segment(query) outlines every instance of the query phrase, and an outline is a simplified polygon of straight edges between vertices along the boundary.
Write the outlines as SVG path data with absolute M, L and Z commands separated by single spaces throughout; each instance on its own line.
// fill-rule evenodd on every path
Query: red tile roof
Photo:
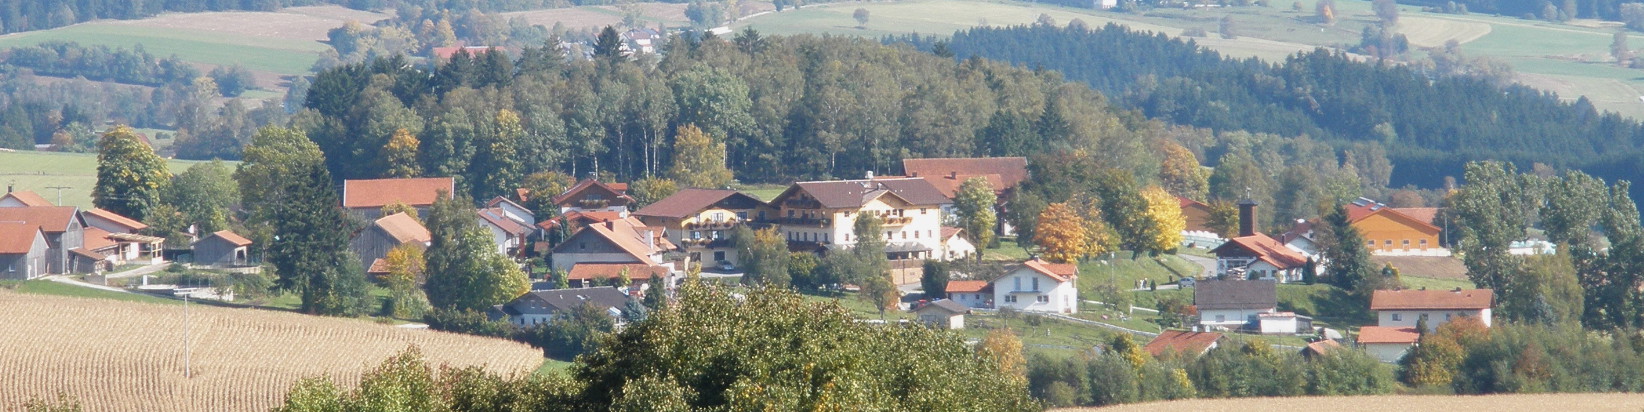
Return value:
M 947 282 L 946 292 L 951 293 L 978 293 L 987 289 L 989 282 L 980 280 L 955 280 Z
M 412 242 L 425 243 L 431 242 L 431 232 L 407 213 L 401 212 L 377 219 L 374 224 L 399 243 L 408 243 Z
M 686 188 L 680 190 L 672 195 L 660 200 L 633 213 L 633 215 L 674 218 L 683 218 L 697 213 L 729 198 L 736 197 L 742 197 L 756 205 L 761 205 L 765 203 L 756 198 L 733 190 L 701 189 L 696 188 Z
M 117 241 L 109 237 L 111 233 L 103 229 L 95 227 L 86 227 L 83 233 L 83 247 L 94 251 L 119 245 Z
M 413 206 L 429 206 L 433 204 L 439 191 L 445 191 L 449 197 L 454 191 L 454 180 L 449 177 L 436 177 L 434 178 L 417 178 L 345 180 L 343 191 L 343 205 L 347 208 L 380 208 L 397 202 Z
M 386 260 L 382 258 L 378 258 L 374 260 L 366 271 L 367 274 L 388 274 L 390 271 L 389 266 Z
M 1024 265 L 1061 282 L 1069 281 L 1069 279 L 1077 276 L 1077 265 L 1073 264 L 1059 264 L 1053 263 L 1039 259 L 1035 259 L 1024 262 Z
M 1016 186 L 1028 177 L 1027 159 L 1023 157 L 990 157 L 988 158 L 937 158 L 903 159 L 902 163 L 905 174 L 912 177 L 931 178 L 944 178 L 954 175 L 967 176 L 971 177 L 993 175 L 999 177 L 997 182 L 990 180 L 996 190 L 1002 191 Z M 957 179 L 960 183 L 965 179 Z
M 1179 202 L 1179 207 L 1186 208 L 1192 206 L 1209 207 L 1201 202 L 1188 198 L 1180 196 L 1176 196 Z
M 1491 308 L 1493 301 L 1493 289 L 1469 289 L 1460 291 L 1448 290 L 1377 290 L 1372 295 L 1371 310 L 1418 310 L 1427 309 L 1450 310 L 1475 310 Z
M 664 266 L 641 264 L 609 263 L 578 263 L 571 268 L 567 275 L 567 280 L 617 279 L 625 268 L 628 272 L 629 278 L 635 281 L 648 280 L 654 277 L 663 277 L 669 273 L 669 268 Z
M 505 232 L 515 236 L 523 236 L 529 232 L 530 227 L 521 222 L 505 217 L 504 213 L 499 209 L 482 209 L 475 212 L 484 222 L 501 229 Z
M 589 224 L 572 236 L 574 238 L 581 236 L 595 236 L 605 239 L 625 252 L 639 262 L 650 262 L 651 255 L 676 248 L 673 244 L 663 237 L 661 231 L 648 228 L 634 218 L 627 218 L 594 224 Z M 575 242 L 568 240 L 556 247 L 555 253 L 572 253 L 568 246 Z M 567 250 L 560 251 L 561 247 Z
M 960 174 L 956 175 L 930 176 L 919 176 L 918 178 L 925 180 L 935 187 L 945 196 L 951 199 L 955 197 L 958 190 L 965 182 L 973 178 L 982 178 L 986 180 L 991 188 L 993 188 L 996 195 L 1002 194 L 1007 188 L 1002 177 L 996 174 L 977 175 Z M 899 176 L 886 176 L 878 179 L 882 179 L 905 178 Z
M 0 254 L 27 254 L 33 247 L 36 241 L 42 236 L 38 226 L 26 223 L 12 222 L 0 222 Z
M 1404 213 L 1399 209 L 1390 208 L 1379 204 L 1373 204 L 1359 205 L 1351 204 L 1346 206 L 1349 221 L 1355 223 L 1374 215 L 1381 214 L 1391 219 L 1404 221 L 1414 226 L 1432 231 L 1441 230 L 1432 224 L 1433 216 L 1417 217 Z M 1426 213 L 1421 210 L 1417 213 Z M 1432 212 L 1436 215 L 1436 209 Z
M 939 239 L 947 240 L 961 233 L 963 229 L 954 227 L 944 226 L 941 228 L 940 235 Z
M 779 204 L 788 198 L 803 192 L 816 200 L 824 209 L 858 209 L 875 199 L 887 195 L 899 198 L 911 204 L 931 206 L 949 203 L 949 198 L 933 185 L 921 178 L 895 178 L 891 179 L 849 180 L 797 182 L 769 203 Z
M 1400 328 L 1372 326 L 1365 326 L 1360 329 L 1359 337 L 1357 341 L 1361 344 L 1412 344 L 1418 341 L 1420 334 L 1412 327 L 1404 327 Z
M 560 225 L 562 220 L 567 219 L 577 225 L 584 225 L 624 219 L 621 212 L 605 211 L 592 211 L 586 212 L 573 210 L 563 214 L 562 216 L 552 218 L 538 222 L 536 226 L 545 230 L 556 230 Z
M 1172 330 L 1162 332 L 1153 340 L 1144 346 L 1144 349 L 1156 357 L 1161 356 L 1170 351 L 1174 351 L 1186 354 L 1198 355 L 1206 351 L 1224 335 L 1220 333 L 1208 332 L 1178 331 Z
M 82 211 L 83 214 L 94 216 L 111 222 L 122 227 L 126 228 L 128 233 L 142 230 L 148 228 L 149 226 L 133 219 L 118 214 L 113 212 L 98 208 L 91 209 Z
M 42 207 L 0 208 L 0 222 L 23 222 L 35 225 L 46 233 L 63 233 L 67 231 L 69 224 L 77 218 L 77 208 L 70 206 L 50 206 Z
M 1429 223 L 1429 224 L 1438 225 L 1437 218 L 1440 208 L 1427 207 L 1421 208 L 1391 208 L 1396 211 L 1416 220 Z
M 13 191 L 0 196 L 0 201 L 8 198 L 13 199 L 21 203 L 25 206 L 30 207 L 55 206 L 53 204 L 35 192 L 29 191 Z
M 1307 258 L 1299 252 L 1287 247 L 1265 234 L 1258 233 L 1254 235 L 1232 238 L 1211 252 L 1220 255 L 1233 252 L 1233 248 L 1238 248 L 1253 255 L 1258 259 L 1281 269 L 1297 268 L 1305 265 Z
M 207 237 L 217 237 L 226 241 L 235 246 L 248 246 L 253 242 L 229 230 L 216 231 Z
M 1339 342 L 1332 339 L 1328 339 L 1310 343 L 1304 348 L 1305 351 L 1309 351 L 1315 354 L 1324 354 L 1328 352 L 1342 347 Z
M 551 198 L 551 203 L 560 206 L 564 206 L 577 195 L 586 190 L 593 189 L 597 189 L 603 191 L 616 197 L 616 199 L 609 199 L 615 202 L 619 200 L 628 201 L 632 201 L 632 198 L 626 195 L 627 184 L 619 183 L 605 183 L 592 179 L 587 179 L 579 182 L 566 190 L 562 193 Z

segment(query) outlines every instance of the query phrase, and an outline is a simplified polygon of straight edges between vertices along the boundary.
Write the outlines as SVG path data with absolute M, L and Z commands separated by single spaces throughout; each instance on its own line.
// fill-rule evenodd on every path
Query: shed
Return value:
M 223 267 L 232 266 L 244 266 L 249 264 L 248 248 L 253 242 L 228 230 L 222 230 L 211 234 L 193 243 L 192 248 L 195 264 Z
M 969 307 L 950 299 L 942 299 L 924 305 L 915 310 L 920 321 L 933 326 L 948 329 L 964 329 L 964 315 L 969 312 Z

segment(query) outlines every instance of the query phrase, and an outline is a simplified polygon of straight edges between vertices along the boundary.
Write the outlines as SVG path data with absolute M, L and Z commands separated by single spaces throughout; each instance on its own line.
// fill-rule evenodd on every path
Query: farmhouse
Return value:
M 0 208 L 29 207 L 37 207 L 56 206 L 36 193 L 31 191 L 12 191 L 9 186 L 7 193 L 0 196 Z
M 376 260 L 384 258 L 390 250 L 405 244 L 411 244 L 421 248 L 428 247 L 432 238 L 430 232 L 414 218 L 402 212 L 380 218 L 372 222 L 369 226 L 357 233 L 350 242 L 350 247 L 359 258 L 363 267 L 371 268 Z
M 1168 330 L 1162 332 L 1154 339 L 1144 346 L 1144 349 L 1155 357 L 1163 357 L 1172 352 L 1190 356 L 1198 356 L 1218 347 L 1223 334 L 1214 332 L 1182 331 L 1178 330 Z
M 1027 261 L 1005 275 L 990 282 L 993 293 L 993 304 L 999 308 L 1011 308 L 1022 311 L 1058 313 L 1076 313 L 1078 308 L 1077 291 L 1077 266 L 1073 264 L 1058 264 L 1036 259 Z
M 732 190 L 686 188 L 637 211 L 632 214 L 648 227 L 660 228 L 669 241 L 682 246 L 692 261 L 710 265 L 726 262 L 740 267 L 740 258 L 731 243 L 730 235 L 738 226 L 755 226 L 764 225 L 776 211 L 760 199 Z
M 1220 245 L 1224 240 L 1220 234 L 1210 227 L 1211 215 L 1211 207 L 1204 203 L 1184 197 L 1178 196 L 1178 200 L 1185 222 L 1185 226 L 1182 232 L 1184 246 L 1204 248 L 1213 248 Z
M 1479 319 L 1487 328 L 1491 325 L 1491 307 L 1493 303 L 1493 289 L 1458 289 L 1452 290 L 1378 290 L 1373 293 L 1370 310 L 1377 312 L 1378 327 L 1415 327 L 1421 319 L 1425 319 L 1429 330 L 1435 330 L 1440 325 L 1458 317 L 1471 317 Z
M 432 178 L 411 178 L 344 180 L 342 199 L 343 206 L 350 211 L 367 219 L 375 219 L 382 216 L 382 208 L 399 202 L 417 209 L 419 215 L 426 215 L 429 209 L 442 192 L 447 196 L 452 196 L 455 192 L 454 180 L 449 177 L 436 177 Z
M 928 303 L 914 310 L 920 321 L 933 327 L 944 329 L 964 329 L 964 315 L 969 313 L 969 307 L 949 299 L 943 299 Z
M 653 278 L 663 278 L 666 284 L 673 284 L 668 279 L 674 271 L 672 267 L 659 265 L 638 263 L 581 263 L 572 267 L 570 271 L 566 274 L 569 286 L 573 288 L 585 288 L 610 285 L 625 275 L 635 284 L 645 283 Z
M 991 283 L 983 280 L 954 280 L 947 283 L 946 288 L 947 298 L 971 308 L 993 308 L 993 293 Z
M 1394 327 L 1366 326 L 1361 328 L 1357 339 L 1358 345 L 1371 355 L 1381 361 L 1390 363 L 1399 361 L 1419 339 L 1420 333 L 1413 327 Z
M 243 266 L 249 264 L 248 248 L 253 242 L 239 235 L 227 230 L 222 230 L 211 234 L 198 240 L 192 245 L 194 261 L 196 265 L 206 265 L 220 267 L 226 267 Z
M 0 208 L 0 222 L 19 222 L 34 226 L 44 233 L 48 246 L 46 257 L 45 273 L 67 273 L 71 270 L 72 250 L 84 247 L 84 231 L 85 223 L 76 207 L 68 206 L 37 206 L 27 207 Z
M 590 263 L 610 263 L 660 265 L 667 263 L 664 254 L 675 249 L 674 245 L 665 238 L 659 229 L 647 227 L 636 219 L 628 218 L 586 226 L 555 247 L 552 256 L 552 267 L 556 270 L 569 273 L 577 264 Z
M 940 233 L 940 237 L 943 253 L 944 253 L 943 260 L 956 260 L 974 256 L 977 252 L 977 247 L 962 235 L 964 229 L 953 227 L 943 226 Z
M 1007 202 L 1016 187 L 1028 178 L 1027 159 L 1022 157 L 989 157 L 987 158 L 937 158 L 903 159 L 902 164 L 907 177 L 922 178 L 929 182 L 950 200 L 954 198 L 960 185 L 972 178 L 980 177 L 986 179 L 995 191 L 997 214 L 1002 217 L 1007 207 Z M 1013 231 L 1003 219 L 998 219 L 998 234 L 1011 234 Z M 954 213 L 951 203 L 944 205 L 943 212 L 949 214 Z
M 1271 280 L 1211 280 L 1198 282 L 1195 287 L 1194 299 L 1200 318 L 1200 324 L 1211 329 L 1236 330 L 1259 327 L 1259 315 L 1277 313 L 1276 283 Z
M 616 212 L 621 217 L 627 217 L 628 205 L 633 202 L 633 198 L 625 194 L 628 185 L 624 183 L 602 183 L 592 178 L 579 182 L 562 193 L 553 197 L 551 203 L 560 208 L 560 214 L 566 214 L 573 211 L 584 212 Z
M 522 223 L 528 226 L 533 226 L 537 223 L 534 212 L 519 204 L 502 196 L 498 196 L 487 202 L 486 209 L 496 209 L 505 217 Z
M 871 179 L 797 182 L 772 200 L 771 205 L 777 209 L 777 216 L 773 219 L 793 250 L 837 250 L 852 247 L 857 241 L 854 237 L 854 223 L 858 217 L 869 213 L 883 221 L 885 251 L 893 267 L 893 279 L 899 284 L 914 283 L 922 269 L 922 259 L 941 259 L 945 255 L 940 234 L 944 206 L 950 203 L 949 199 L 924 179 L 913 178 Z
M 526 327 L 550 322 L 557 317 L 583 305 L 591 305 L 606 312 L 620 324 L 624 322 L 622 310 L 626 307 L 629 297 L 618 289 L 609 287 L 551 290 L 529 292 L 505 304 L 493 306 L 489 316 L 494 320 L 505 320 L 517 326 Z
M 1266 279 L 1287 283 L 1301 280 L 1301 269 L 1307 264 L 1307 258 L 1298 252 L 1285 246 L 1275 239 L 1254 230 L 1255 202 L 1248 200 L 1239 202 L 1240 216 L 1239 236 L 1228 240 L 1211 251 L 1217 256 L 1217 276 L 1247 279 Z
M 133 262 L 148 264 L 157 264 L 163 262 L 162 254 L 165 238 L 138 234 L 150 226 L 129 218 L 100 208 L 81 210 L 81 216 L 86 224 L 84 239 L 84 248 L 95 255 L 100 255 L 111 265 L 119 265 Z
M 0 279 L 15 280 L 26 280 L 36 278 L 46 274 L 49 244 L 45 234 L 39 226 L 20 222 L 0 222 Z

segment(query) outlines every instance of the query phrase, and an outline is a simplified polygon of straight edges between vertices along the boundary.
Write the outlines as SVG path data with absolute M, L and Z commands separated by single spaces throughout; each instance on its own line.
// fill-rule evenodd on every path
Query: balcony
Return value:
M 783 218 L 777 218 L 771 221 L 779 225 L 800 226 L 812 226 L 822 228 L 828 227 L 831 223 L 831 219 L 827 218 L 797 217 L 787 217 Z

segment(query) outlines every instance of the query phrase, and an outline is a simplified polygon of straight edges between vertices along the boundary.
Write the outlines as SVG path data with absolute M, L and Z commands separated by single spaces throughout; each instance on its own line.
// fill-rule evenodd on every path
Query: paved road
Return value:
M 1215 276 L 1216 261 L 1214 258 L 1210 258 L 1184 254 L 1178 254 L 1177 256 L 1202 267 L 1203 269 L 1198 277 L 1203 278 L 1207 278 Z
M 124 293 L 131 293 L 130 291 L 120 288 L 89 283 L 73 279 L 63 275 L 51 275 L 44 278 L 53 282 L 62 283 L 71 285 Z

